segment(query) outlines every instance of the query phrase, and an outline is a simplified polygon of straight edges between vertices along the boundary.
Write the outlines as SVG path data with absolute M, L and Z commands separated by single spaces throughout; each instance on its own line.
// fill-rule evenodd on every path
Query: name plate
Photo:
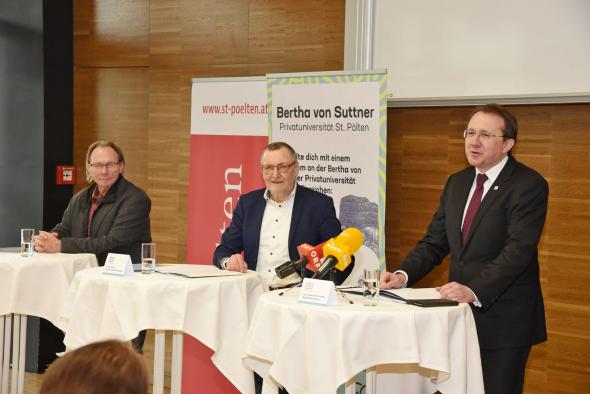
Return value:
M 133 272 L 133 267 L 130 255 L 113 253 L 108 253 L 103 270 L 103 274 L 122 276 L 131 275 Z
M 335 286 L 332 281 L 321 280 L 308 278 L 304 278 L 299 298 L 299 302 L 320 305 L 334 305 L 338 304 L 336 295 Z

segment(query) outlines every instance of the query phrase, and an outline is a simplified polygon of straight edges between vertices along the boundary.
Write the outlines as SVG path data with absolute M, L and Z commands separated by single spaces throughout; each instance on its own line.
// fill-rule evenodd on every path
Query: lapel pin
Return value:
M 494 190 L 498 190 L 500 188 L 496 185 L 494 188 Z

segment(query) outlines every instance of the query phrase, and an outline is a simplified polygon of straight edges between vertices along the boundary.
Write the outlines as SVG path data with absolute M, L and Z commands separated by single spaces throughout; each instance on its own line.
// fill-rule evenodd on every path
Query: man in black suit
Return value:
M 548 184 L 540 174 L 515 160 L 510 153 L 516 141 L 518 128 L 516 119 L 504 108 L 493 103 L 474 110 L 464 133 L 466 157 L 471 167 L 449 176 L 440 200 L 440 204 L 424 237 L 403 261 L 396 272 L 384 272 L 381 281 L 382 288 L 397 288 L 416 283 L 451 253 L 449 283 L 437 288 L 443 298 L 470 303 L 474 314 L 479 340 L 485 390 L 487 394 L 522 393 L 526 363 L 531 346 L 547 340 L 543 300 L 540 283 L 537 245 L 545 222 L 548 197 Z

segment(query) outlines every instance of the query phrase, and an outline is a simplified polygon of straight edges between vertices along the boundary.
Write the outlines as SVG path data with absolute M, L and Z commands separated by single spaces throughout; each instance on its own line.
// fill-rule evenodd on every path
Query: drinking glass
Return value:
M 364 271 L 363 284 L 362 288 L 363 292 L 365 306 L 377 306 L 379 299 L 379 291 L 380 269 L 365 269 Z
M 155 271 L 156 265 L 156 243 L 141 243 L 141 270 L 142 274 L 150 274 Z
M 21 239 L 20 252 L 22 257 L 30 257 L 33 255 L 34 251 L 33 238 L 35 234 L 35 229 L 21 229 Z

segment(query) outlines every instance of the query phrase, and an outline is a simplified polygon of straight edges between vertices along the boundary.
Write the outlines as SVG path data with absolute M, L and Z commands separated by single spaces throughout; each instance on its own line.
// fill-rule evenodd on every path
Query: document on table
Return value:
M 162 274 L 179 276 L 187 278 L 204 278 L 228 276 L 242 275 L 243 273 L 234 271 L 222 270 L 212 265 L 190 264 L 167 264 L 165 265 L 158 265 L 156 268 L 156 272 Z
M 416 289 L 408 288 L 402 289 L 380 290 L 380 296 L 394 301 L 421 307 L 432 307 L 455 306 L 459 304 L 457 301 L 454 301 L 440 298 L 440 294 L 435 289 L 429 288 Z M 362 288 L 346 288 L 340 287 L 339 290 L 345 293 L 364 295 Z

